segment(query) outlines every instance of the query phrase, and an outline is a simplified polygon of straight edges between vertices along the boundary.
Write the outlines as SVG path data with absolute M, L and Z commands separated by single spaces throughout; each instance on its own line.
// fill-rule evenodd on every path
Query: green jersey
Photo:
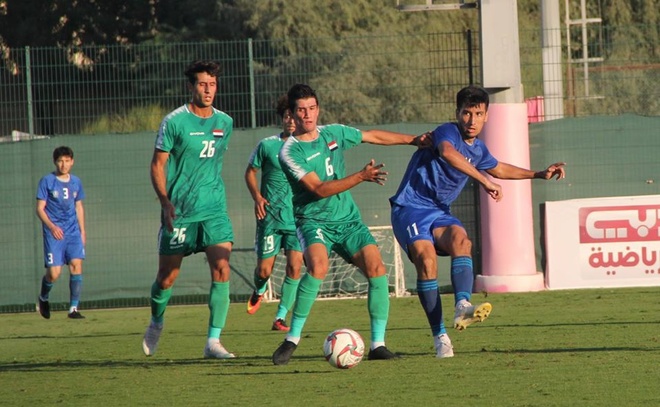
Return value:
M 282 134 L 268 137 L 260 141 L 250 156 L 249 161 L 250 166 L 261 170 L 261 178 L 260 189 L 261 195 L 270 203 L 266 207 L 267 216 L 262 222 L 271 230 L 295 230 L 291 188 L 278 159 L 279 152 L 284 143 Z
M 312 141 L 302 141 L 290 136 L 280 151 L 279 160 L 292 188 L 294 209 L 297 225 L 309 221 L 320 222 L 328 224 L 335 224 L 362 220 L 358 208 L 348 190 L 335 195 L 320 199 L 304 187 L 299 181 L 308 173 L 315 172 L 323 182 L 344 178 L 346 176 L 344 155 L 344 151 L 362 143 L 362 133 L 359 129 L 337 124 L 317 126 L 318 138 Z
M 209 219 L 215 216 L 219 211 L 226 212 L 225 186 L 221 175 L 224 154 L 233 131 L 233 118 L 214 108 L 211 117 L 202 118 L 192 113 L 186 104 L 173 111 L 163 119 L 155 143 L 156 149 L 169 153 L 166 184 L 168 197 L 176 209 L 176 216 L 191 222 Z

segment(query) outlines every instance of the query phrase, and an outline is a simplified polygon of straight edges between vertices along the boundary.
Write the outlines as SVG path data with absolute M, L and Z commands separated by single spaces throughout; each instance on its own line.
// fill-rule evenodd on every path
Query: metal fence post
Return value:
M 469 85 L 474 85 L 473 67 L 472 44 L 472 32 L 469 28 L 466 32 L 466 43 L 468 62 Z
M 25 50 L 26 79 L 27 112 L 28 114 L 28 130 L 30 137 L 34 137 L 35 132 L 34 121 L 33 105 L 32 86 L 31 68 L 30 55 L 30 47 L 26 45 Z
M 253 47 L 253 41 L 250 37 L 248 40 L 248 56 L 249 60 L 248 64 L 249 70 L 250 96 L 251 127 L 256 129 L 256 113 L 255 90 L 254 68 Z

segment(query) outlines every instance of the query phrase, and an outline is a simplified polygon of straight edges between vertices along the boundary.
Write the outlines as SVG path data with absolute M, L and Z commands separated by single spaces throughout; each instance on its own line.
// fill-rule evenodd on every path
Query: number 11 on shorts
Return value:
M 409 235 L 410 238 L 419 234 L 418 229 L 416 223 L 412 223 L 414 224 L 408 225 L 406 229 Z

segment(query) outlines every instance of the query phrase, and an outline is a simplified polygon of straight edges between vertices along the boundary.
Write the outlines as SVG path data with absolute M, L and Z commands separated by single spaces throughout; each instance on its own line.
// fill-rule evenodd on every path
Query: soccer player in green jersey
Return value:
M 169 113 L 163 120 L 157 135 L 151 166 L 151 181 L 161 205 L 161 225 L 158 242 L 159 248 L 159 264 L 156 279 L 151 288 L 151 320 L 141 345 L 146 356 L 155 354 L 163 325 L 164 313 L 184 257 L 199 252 L 205 252 L 211 272 L 211 283 L 209 303 L 210 314 L 207 341 L 203 354 L 205 358 L 227 359 L 236 357 L 220 344 L 220 335 L 225 324 L 230 302 L 229 293 L 230 268 L 229 262 L 234 236 L 231 222 L 228 216 L 224 182 L 221 176 L 224 154 L 233 131 L 233 119 L 225 113 L 214 108 L 212 104 L 216 94 L 220 65 L 212 61 L 195 61 L 188 66 L 185 72 L 188 81 L 187 85 L 192 97 L 190 102 Z
M 417 136 L 378 130 L 361 131 L 355 128 L 337 124 L 322 126 L 316 125 L 320 111 L 318 99 L 313 89 L 303 84 L 296 84 L 288 92 L 289 107 L 293 115 L 296 127 L 294 137 L 290 137 L 280 151 L 279 160 L 292 188 L 296 227 L 308 272 L 300 280 L 289 333 L 272 356 L 273 363 L 277 365 L 287 364 L 300 341 L 301 333 L 329 267 L 329 254 L 332 249 L 347 261 L 357 266 L 368 279 L 368 297 L 367 306 L 371 323 L 371 342 L 368 360 L 397 358 L 385 345 L 385 332 L 389 314 L 388 278 L 376 241 L 362 221 L 359 210 L 348 190 L 364 181 L 384 184 L 387 173 L 373 159 L 361 170 L 353 174 L 346 175 L 343 151 L 365 142 L 382 145 L 401 145 L 406 144 L 427 147 L 427 135 Z
M 295 130 L 295 124 L 289 109 L 286 94 L 278 100 L 276 110 L 282 122 L 282 132 L 260 141 L 252 153 L 245 174 L 246 184 L 254 201 L 254 208 L 257 225 L 255 244 L 258 262 L 254 274 L 255 289 L 247 304 L 247 314 L 254 314 L 259 308 L 267 287 L 267 283 L 272 273 L 276 257 L 283 247 L 286 257 L 286 274 L 281 290 L 280 303 L 271 329 L 288 332 L 290 328 L 285 324 L 286 315 L 293 304 L 300 277 L 300 273 L 303 261 L 301 247 L 296 235 L 293 211 L 291 189 L 281 167 L 278 157 L 281 147 Z M 257 173 L 261 169 L 261 188 L 257 182 Z

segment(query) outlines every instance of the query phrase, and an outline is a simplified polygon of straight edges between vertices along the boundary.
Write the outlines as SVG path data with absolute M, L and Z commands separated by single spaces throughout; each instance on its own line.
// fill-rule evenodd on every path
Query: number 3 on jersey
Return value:
M 215 140 L 202 140 L 203 146 L 203 148 L 200 154 L 200 158 L 210 158 L 214 156 L 215 152 Z

